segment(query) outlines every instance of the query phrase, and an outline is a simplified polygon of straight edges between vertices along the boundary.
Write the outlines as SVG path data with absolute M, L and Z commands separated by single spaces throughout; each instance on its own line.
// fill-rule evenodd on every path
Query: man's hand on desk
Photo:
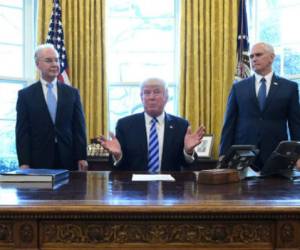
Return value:
M 300 171 L 300 159 L 298 159 L 296 163 L 296 170 L 299 171 Z
M 29 165 L 25 164 L 21 165 L 20 164 L 20 169 L 29 169 L 31 167 Z
M 98 140 L 103 147 L 103 148 L 107 150 L 114 156 L 117 161 L 121 158 L 122 154 L 121 148 L 120 144 L 118 140 L 115 136 L 114 133 L 110 132 L 109 134 L 111 138 L 112 139 L 105 138 L 104 136 L 100 136 Z
M 201 141 L 205 133 L 205 128 L 204 126 L 200 126 L 193 134 L 191 128 L 192 127 L 188 127 L 184 140 L 184 149 L 186 153 L 192 155 L 193 153 L 194 147 L 201 143 Z
M 78 170 L 81 171 L 87 171 L 88 169 L 88 162 L 85 160 L 79 160 L 78 163 Z

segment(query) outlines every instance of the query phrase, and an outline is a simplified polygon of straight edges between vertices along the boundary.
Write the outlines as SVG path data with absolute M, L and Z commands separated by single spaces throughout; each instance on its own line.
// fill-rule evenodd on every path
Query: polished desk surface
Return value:
M 172 212 L 197 212 L 205 213 L 232 212 L 245 213 L 260 212 L 265 214 L 277 212 L 300 213 L 300 180 L 293 181 L 281 178 L 254 179 L 246 180 L 236 183 L 217 185 L 207 185 L 197 183 L 197 172 L 188 172 L 170 173 L 176 180 L 172 182 L 161 181 L 147 182 L 131 182 L 132 173 L 124 172 L 91 172 L 72 172 L 68 183 L 56 189 L 40 189 L 30 188 L 26 189 L 11 187 L 7 188 L 0 184 L 0 213 L 34 211 L 39 213 L 60 211 L 79 212 L 84 208 L 91 212 L 98 212 L 100 207 L 102 212 L 127 212 L 131 211 Z
M 89 170 L 96 171 L 112 171 L 114 170 L 111 163 L 109 162 L 109 158 L 106 156 L 99 156 L 91 157 L 92 156 L 88 157 Z M 202 157 L 204 158 L 198 158 L 189 166 L 187 168 L 188 171 L 199 171 L 205 169 L 211 169 L 216 167 L 218 161 L 216 159 L 208 158 Z
M 291 181 L 281 178 L 255 179 L 246 180 L 236 183 L 220 185 L 204 185 L 197 182 L 197 172 L 188 172 L 170 173 L 176 180 L 172 182 L 135 182 L 131 181 L 132 173 L 108 172 L 72 172 L 68 183 L 55 189 L 17 188 L 0 185 L 0 249 L 56 250 L 121 249 L 133 250 L 142 249 L 197 249 L 216 250 L 241 249 L 246 250 L 300 249 L 300 180 Z

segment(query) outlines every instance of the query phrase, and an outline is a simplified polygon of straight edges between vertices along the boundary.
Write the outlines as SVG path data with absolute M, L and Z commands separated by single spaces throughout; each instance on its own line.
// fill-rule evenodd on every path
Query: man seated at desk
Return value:
M 147 171 L 152 173 L 156 173 L 162 171 L 178 171 L 189 163 L 192 163 L 194 159 L 194 147 L 198 145 L 201 141 L 205 132 L 205 128 L 201 125 L 193 134 L 187 120 L 168 114 L 163 111 L 168 100 L 168 90 L 166 84 L 162 79 L 154 78 L 149 78 L 142 83 L 140 94 L 144 109 L 143 113 L 134 114 L 119 120 L 116 126 L 116 136 L 110 132 L 111 140 L 101 136 L 100 139 L 101 145 L 110 152 L 114 160 L 114 168 L 119 170 L 138 171 Z

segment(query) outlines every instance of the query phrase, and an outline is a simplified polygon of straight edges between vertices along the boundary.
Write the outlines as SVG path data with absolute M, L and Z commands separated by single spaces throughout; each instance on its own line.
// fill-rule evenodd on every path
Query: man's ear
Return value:
M 141 91 L 140 96 L 141 101 L 143 104 L 143 93 Z
M 164 94 L 165 96 L 165 103 L 169 102 L 168 101 L 169 96 L 168 91 L 168 89 L 166 89 Z
M 275 58 L 275 54 L 273 53 L 270 55 L 271 59 L 271 63 L 273 63 Z

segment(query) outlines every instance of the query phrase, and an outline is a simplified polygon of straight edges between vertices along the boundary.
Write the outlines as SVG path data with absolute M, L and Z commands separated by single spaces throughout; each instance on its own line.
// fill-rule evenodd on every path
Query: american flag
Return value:
M 237 48 L 237 54 L 238 60 L 235 79 L 238 80 L 249 77 L 251 73 L 250 66 L 249 51 L 248 24 L 247 19 L 246 4 L 246 0 L 240 0 L 239 5 L 239 12 L 238 27 Z
M 68 68 L 67 57 L 64 42 L 64 36 L 62 22 L 61 8 L 60 5 L 59 0 L 53 0 L 53 6 L 51 18 L 49 26 L 48 34 L 46 43 L 48 43 L 53 44 L 57 51 L 58 51 L 60 64 L 60 75 L 57 77 L 60 81 L 70 85 L 70 81 L 68 75 Z

